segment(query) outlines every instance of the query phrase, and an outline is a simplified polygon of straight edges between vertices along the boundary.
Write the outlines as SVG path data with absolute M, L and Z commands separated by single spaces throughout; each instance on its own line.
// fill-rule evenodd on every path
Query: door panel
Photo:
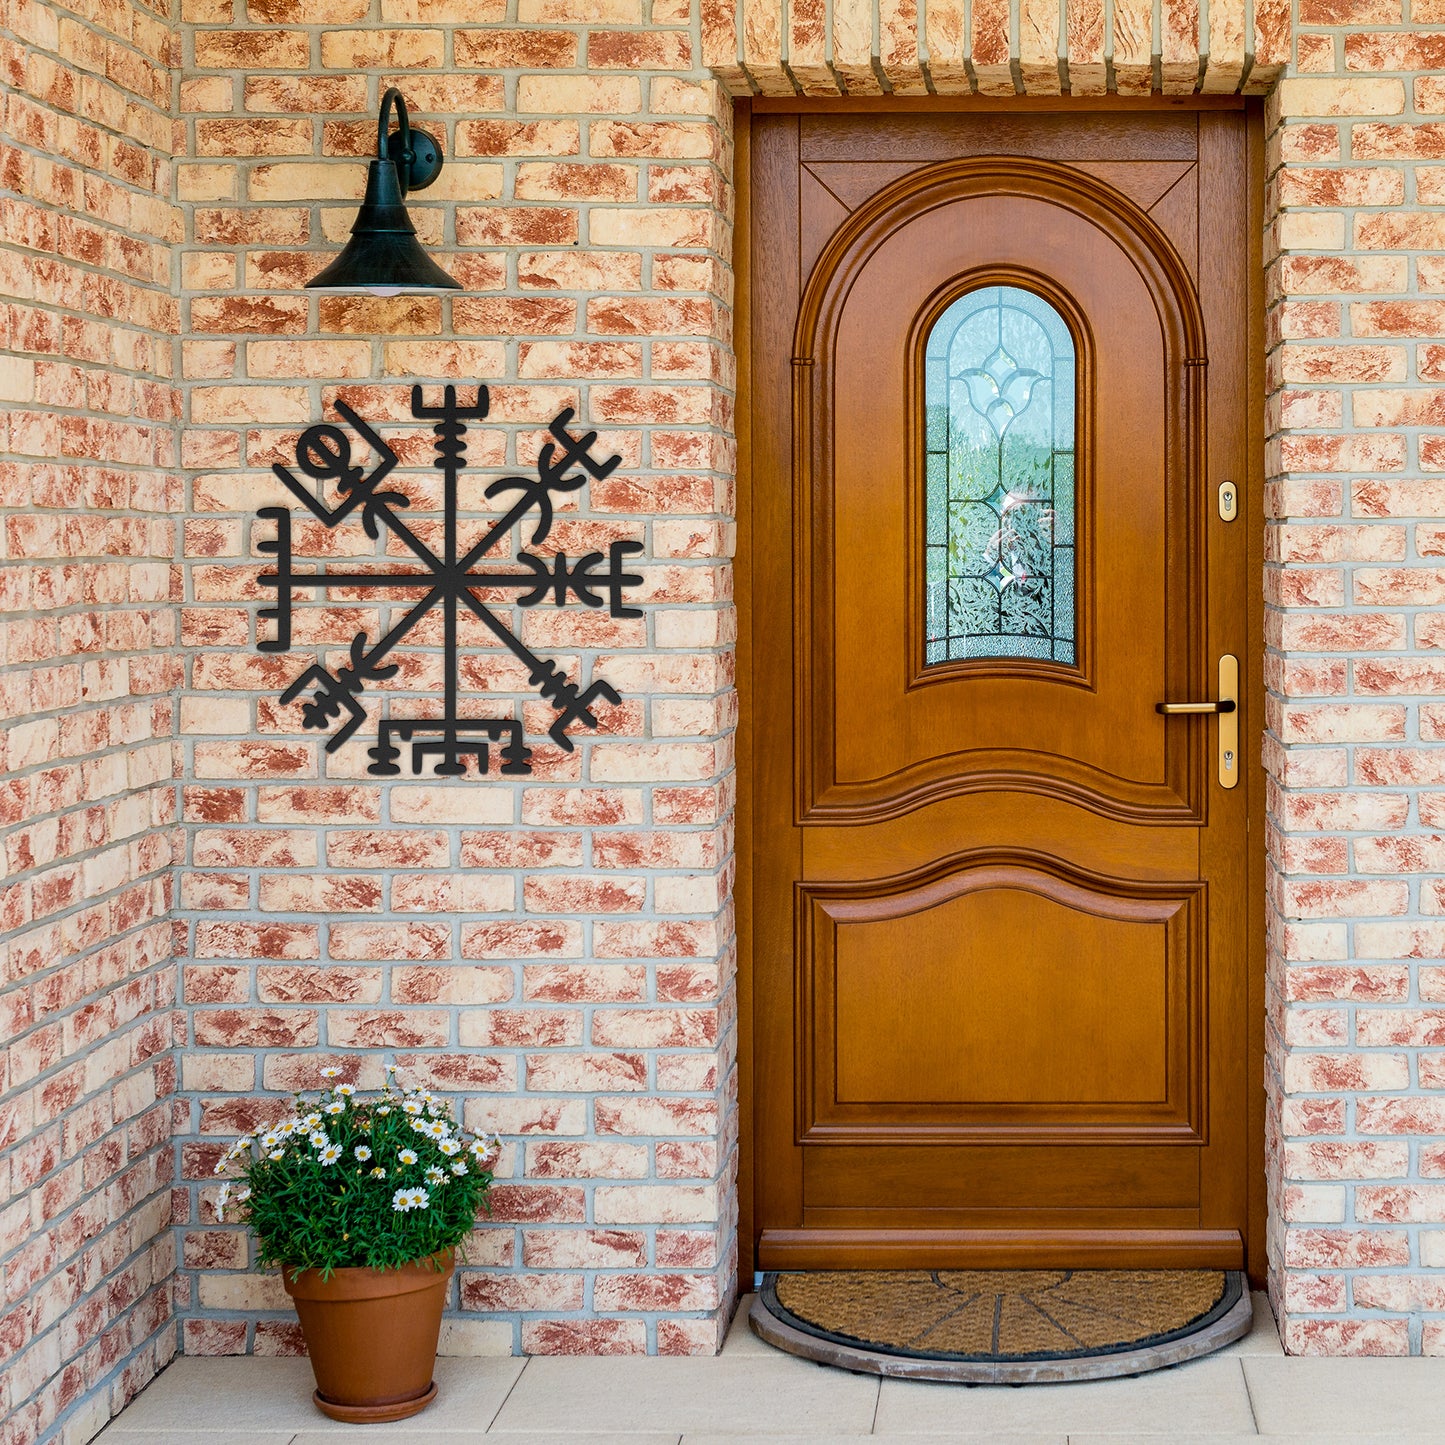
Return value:
M 807 974 L 800 1017 L 812 1023 L 816 1050 L 811 1107 L 805 1108 L 805 1137 L 850 1123 L 876 1134 L 967 1127 L 1107 1125 L 1111 1134 L 1131 1122 L 1184 1121 L 1190 1071 L 1199 1067 L 1183 1031 L 1188 1019 L 1191 896 L 1124 897 L 1032 867 L 986 865 L 884 896 L 859 897 L 859 888 L 802 884 Z M 960 969 L 960 939 L 967 939 L 967 969 Z M 1085 973 L 1075 962 L 1088 956 L 1099 963 Z
M 1227 474 L 1245 490 L 1247 143 L 1243 113 L 755 117 L 752 125 L 753 1047 L 758 1265 L 1238 1264 L 1243 1260 L 1248 1019 L 1244 784 L 1217 785 L 1217 722 L 1209 716 L 1162 717 L 1160 701 L 1212 699 L 1221 652 L 1247 656 L 1245 526 L 1218 521 L 1212 493 Z M 1027 319 L 1068 340 L 1073 426 L 1051 461 L 1040 460 L 1028 409 L 1036 397 L 1065 416 L 1060 372 L 1028 358 Z M 964 315 L 990 356 L 956 353 L 935 328 Z M 974 631 L 944 645 L 938 618 Z M 1257 725 L 1241 700 L 1240 737 Z

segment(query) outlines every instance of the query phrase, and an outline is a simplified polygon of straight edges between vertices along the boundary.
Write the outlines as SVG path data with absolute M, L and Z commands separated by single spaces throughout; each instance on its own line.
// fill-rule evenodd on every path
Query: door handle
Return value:
M 1223 788 L 1232 790 L 1238 783 L 1238 662 L 1236 656 L 1225 654 L 1219 658 L 1218 675 L 1218 699 L 1214 701 L 1180 702 L 1158 702 L 1155 711 L 1165 716 L 1214 714 L 1219 716 L 1217 745 L 1218 757 L 1218 783 Z
M 1234 712 L 1238 704 L 1232 699 L 1222 699 L 1217 701 L 1181 702 L 1176 703 L 1162 702 L 1156 704 L 1156 712 L 1165 715 L 1225 714 Z

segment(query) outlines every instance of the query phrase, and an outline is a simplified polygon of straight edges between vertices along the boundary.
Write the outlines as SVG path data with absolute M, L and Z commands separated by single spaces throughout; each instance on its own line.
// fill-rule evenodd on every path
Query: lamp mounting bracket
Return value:
M 383 159 L 389 159 L 395 164 L 403 195 L 415 190 L 424 189 L 435 181 L 442 167 L 441 149 L 430 135 L 411 126 L 405 101 L 398 90 L 393 87 L 387 89 L 382 98 L 378 127 L 378 156 Z M 394 106 L 399 128 L 388 133 L 389 113 Z
M 417 191 L 426 188 L 437 178 L 442 167 L 442 156 L 439 148 L 431 136 L 421 130 L 393 131 L 387 138 L 387 155 L 395 163 L 405 192 Z

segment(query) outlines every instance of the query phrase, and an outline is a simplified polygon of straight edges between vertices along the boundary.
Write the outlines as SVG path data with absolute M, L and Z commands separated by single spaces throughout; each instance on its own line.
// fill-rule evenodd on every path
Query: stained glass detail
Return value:
M 992 286 L 969 292 L 950 305 L 931 328 L 925 352 L 925 430 L 926 664 L 981 658 L 1036 658 L 1071 664 L 1076 661 L 1075 568 L 1075 348 L 1066 322 L 1048 301 L 1020 287 Z

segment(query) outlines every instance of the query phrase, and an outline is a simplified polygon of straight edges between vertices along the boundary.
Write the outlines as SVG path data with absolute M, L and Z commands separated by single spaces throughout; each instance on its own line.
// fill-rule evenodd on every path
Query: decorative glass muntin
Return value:
M 1075 453 L 1076 353 L 1069 327 L 1057 309 L 1037 293 L 1012 285 L 990 285 L 967 292 L 948 306 L 930 329 L 925 348 L 925 429 L 926 665 L 984 659 L 1036 659 L 1076 665 Z

